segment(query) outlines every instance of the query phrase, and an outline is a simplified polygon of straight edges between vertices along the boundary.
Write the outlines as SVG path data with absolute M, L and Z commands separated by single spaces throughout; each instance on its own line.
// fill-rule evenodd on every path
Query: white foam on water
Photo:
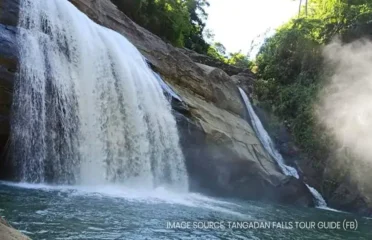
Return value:
M 95 227 L 88 227 L 89 230 L 98 231 L 104 231 L 104 229 Z
M 20 230 L 18 231 L 26 235 L 33 235 L 36 234 L 25 230 Z
M 163 204 L 161 203 L 179 205 L 190 207 L 207 209 L 212 211 L 237 216 L 243 220 L 251 219 L 251 216 L 233 210 L 230 208 L 239 208 L 241 205 L 234 203 L 215 199 L 195 193 L 175 192 L 171 190 L 161 187 L 153 189 L 125 187 L 121 185 L 74 186 L 66 185 L 60 185 L 54 186 L 43 184 L 15 183 L 9 182 L 0 182 L 0 184 L 13 187 L 38 190 L 50 192 L 53 191 L 64 192 L 68 193 L 67 195 L 71 197 L 81 196 L 92 197 L 104 197 L 121 198 L 127 201 L 137 202 L 141 202 L 145 204 Z
M 48 214 L 48 210 L 38 210 L 34 213 L 41 215 L 47 215 Z
M 335 209 L 328 207 L 316 207 L 319 209 L 329 211 L 341 213 L 351 214 L 348 212 L 347 212 Z

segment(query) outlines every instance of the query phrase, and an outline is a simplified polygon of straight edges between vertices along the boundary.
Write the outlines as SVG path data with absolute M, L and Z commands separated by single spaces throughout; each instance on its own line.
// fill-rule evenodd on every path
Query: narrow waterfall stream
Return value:
M 322 196 L 316 189 L 312 187 L 307 184 L 306 185 L 308 189 L 309 189 L 313 196 L 316 201 L 316 206 L 320 208 L 325 208 L 327 207 L 327 203 L 326 202 Z
M 290 166 L 287 166 L 282 156 L 276 148 L 272 140 L 267 132 L 263 126 L 259 118 L 256 114 L 250 101 L 247 95 L 244 90 L 239 87 L 240 93 L 243 99 L 250 117 L 254 129 L 260 141 L 265 149 L 272 157 L 277 163 L 280 168 L 285 175 L 295 177 L 299 180 L 299 175 L 296 169 Z M 327 207 L 326 202 L 319 192 L 314 188 L 306 184 L 306 185 L 313 196 L 315 201 L 316 207 L 323 208 Z
M 162 91 L 161 83 L 156 78 L 139 51 L 122 35 L 96 24 L 69 2 L 58 0 L 21 0 L 19 37 L 20 53 L 20 75 L 15 86 L 13 110 L 14 114 L 12 124 L 13 158 L 17 160 L 20 180 L 33 183 L 77 184 L 92 185 L 112 183 L 134 185 L 147 188 L 167 186 L 183 191 L 188 190 L 188 180 L 175 120 L 171 113 L 171 107 Z
M 154 72 L 154 74 L 156 78 L 160 84 L 163 90 L 164 91 L 168 94 L 173 98 L 178 100 L 178 101 L 182 102 L 182 100 L 180 96 L 175 93 L 175 91 L 165 82 L 164 81 L 158 73 Z

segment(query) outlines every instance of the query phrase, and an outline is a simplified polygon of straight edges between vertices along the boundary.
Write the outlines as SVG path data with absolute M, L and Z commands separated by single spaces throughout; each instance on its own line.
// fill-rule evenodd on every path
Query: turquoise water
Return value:
M 86 187 L 54 187 L 38 185 L 0 183 L 0 215 L 6 218 L 13 226 L 34 239 L 312 239 L 372 239 L 371 227 L 372 221 L 346 213 L 317 209 L 291 207 L 253 202 L 211 198 L 198 194 L 178 194 L 162 189 L 140 191 L 116 186 Z M 358 222 L 357 230 L 344 230 L 342 224 L 344 220 Z M 320 229 L 331 223 L 340 223 L 340 229 Z M 301 223 L 296 227 L 296 221 Z

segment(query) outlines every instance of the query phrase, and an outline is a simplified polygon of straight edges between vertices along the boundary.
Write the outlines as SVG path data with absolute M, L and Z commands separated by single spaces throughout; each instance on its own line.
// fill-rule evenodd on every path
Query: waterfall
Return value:
M 122 35 L 96 24 L 66 0 L 21 0 L 19 30 L 20 64 L 19 76 L 15 84 L 12 112 L 12 153 L 17 165 L 20 180 L 27 182 L 45 182 L 57 184 L 127 184 L 148 187 L 166 186 L 182 190 L 188 190 L 188 180 L 175 120 L 171 113 L 171 106 L 164 95 L 160 84 L 137 49 Z
M 164 81 L 159 74 L 154 72 L 154 75 L 158 81 L 164 91 L 168 94 L 169 94 L 170 97 L 176 99 L 181 102 L 182 102 L 182 100 L 180 96 L 166 83 Z
M 323 208 L 327 207 L 327 203 L 326 202 L 319 192 L 314 188 L 310 186 L 307 183 L 306 185 L 308 189 L 309 189 L 313 196 L 316 202 L 316 206 L 322 208 Z
M 287 175 L 292 176 L 298 179 L 299 177 L 298 173 L 296 169 L 290 166 L 288 166 L 284 163 L 284 159 L 275 147 L 269 135 L 264 128 L 260 120 L 256 114 L 252 106 L 248 97 L 244 91 L 240 87 L 239 89 L 240 93 L 243 99 L 249 114 L 250 115 L 252 124 L 255 131 L 260 141 L 264 147 L 265 149 L 276 161 L 284 174 Z
M 272 140 L 267 132 L 263 126 L 258 116 L 257 116 L 249 99 L 245 92 L 239 86 L 239 90 L 251 119 L 252 124 L 257 136 L 265 149 L 272 157 L 277 163 L 284 174 L 288 176 L 292 176 L 299 179 L 299 175 L 296 169 L 290 166 L 286 165 L 282 156 L 276 148 Z M 306 184 L 307 187 L 313 196 L 317 207 L 326 207 L 327 205 L 324 199 L 318 191 L 314 188 Z

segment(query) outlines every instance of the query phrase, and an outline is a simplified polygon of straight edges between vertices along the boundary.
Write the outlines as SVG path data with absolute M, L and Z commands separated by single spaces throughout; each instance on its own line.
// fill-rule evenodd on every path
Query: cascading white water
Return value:
M 248 112 L 251 119 L 252 124 L 257 136 L 265 149 L 275 160 L 285 175 L 295 177 L 299 180 L 299 175 L 296 169 L 292 167 L 285 164 L 282 156 L 275 147 L 273 142 L 269 135 L 263 126 L 259 118 L 256 114 L 250 101 L 244 90 L 239 87 L 239 90 L 242 97 L 246 106 Z M 327 206 L 326 202 L 319 192 L 314 188 L 306 184 L 309 190 L 312 194 L 316 202 L 316 207 L 325 207 Z
M 310 186 L 307 183 L 306 185 L 307 187 L 310 191 L 314 197 L 314 198 L 316 201 L 316 206 L 322 208 L 323 208 L 327 207 L 327 203 L 326 202 L 319 192 L 314 188 Z
M 172 98 L 176 99 L 181 102 L 182 102 L 182 100 L 180 96 L 176 93 L 175 92 L 173 89 L 166 84 L 159 74 L 154 72 L 154 74 L 156 78 L 162 87 L 163 90 L 169 94 Z
M 294 167 L 288 166 L 284 163 L 284 160 L 280 153 L 277 151 L 270 137 L 264 128 L 260 120 L 256 114 L 252 106 L 248 97 L 244 91 L 240 87 L 239 89 L 240 93 L 243 99 L 250 116 L 253 127 L 260 141 L 266 150 L 276 161 L 284 174 L 296 177 L 298 180 L 299 176 L 298 173 Z
M 19 31 L 20 61 L 20 70 L 14 93 L 12 128 L 13 156 L 17 161 L 21 180 L 28 182 L 44 182 L 76 184 L 137 184 L 143 187 L 153 187 L 164 185 L 183 190 L 187 189 L 188 181 L 183 156 L 179 146 L 179 139 L 175 120 L 171 113 L 171 108 L 162 92 L 161 86 L 137 49 L 122 35 L 96 24 L 66 0 L 21 0 Z

